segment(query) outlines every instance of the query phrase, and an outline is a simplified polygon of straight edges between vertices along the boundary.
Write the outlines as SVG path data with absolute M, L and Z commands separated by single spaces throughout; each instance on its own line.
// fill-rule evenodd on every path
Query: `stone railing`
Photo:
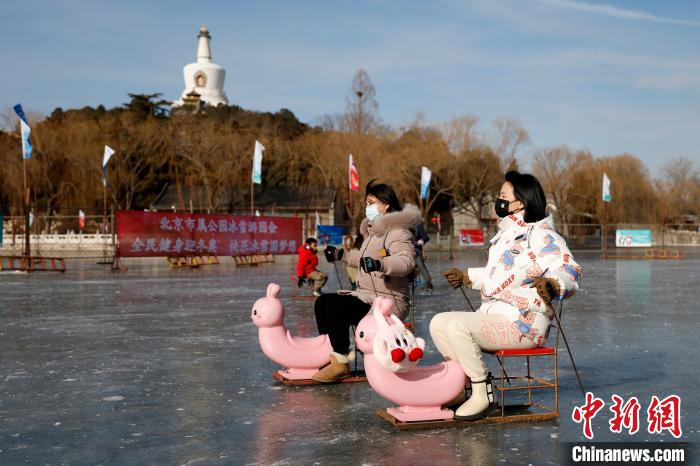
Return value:
M 57 255 L 81 257 L 86 255 L 97 256 L 104 251 L 105 247 L 110 253 L 114 250 L 114 246 L 111 234 L 79 234 L 70 233 L 66 234 L 52 234 L 30 235 L 30 245 L 32 253 Z M 13 237 L 10 235 L 3 236 L 3 243 L 0 247 L 0 254 L 7 255 L 14 255 L 21 254 L 24 246 L 25 239 L 23 234 L 18 234 Z

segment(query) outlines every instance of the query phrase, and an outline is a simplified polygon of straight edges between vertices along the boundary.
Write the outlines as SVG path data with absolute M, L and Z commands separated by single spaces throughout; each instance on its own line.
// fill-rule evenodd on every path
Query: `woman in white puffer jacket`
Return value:
M 499 231 L 491 241 L 486 267 L 470 268 L 465 272 L 453 268 L 444 273 L 453 288 L 464 286 L 481 291 L 482 304 L 476 312 L 449 312 L 437 314 L 430 323 L 430 333 L 437 348 L 445 358 L 458 360 L 472 384 L 472 396 L 455 411 L 456 419 L 477 419 L 484 416 L 489 407 L 487 369 L 481 358 L 482 349 L 489 351 L 504 349 L 531 349 L 545 344 L 546 332 L 553 316 L 551 301 L 568 297 L 577 289 L 582 269 L 574 260 L 563 238 L 554 230 L 552 218 L 546 215 L 546 198 L 539 182 L 534 176 L 511 171 L 507 173 L 496 204 L 496 212 L 502 219 L 499 223 Z

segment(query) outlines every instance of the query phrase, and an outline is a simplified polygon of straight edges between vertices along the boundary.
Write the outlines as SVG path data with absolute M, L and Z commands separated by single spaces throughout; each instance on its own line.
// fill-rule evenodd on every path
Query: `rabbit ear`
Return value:
M 374 317 L 379 329 L 385 329 L 389 327 L 389 326 L 386 321 L 386 319 L 384 315 L 381 311 L 381 310 L 375 307 L 373 311 L 373 313 Z
M 403 327 L 404 327 L 404 325 L 402 321 L 395 315 L 392 313 L 393 314 L 389 314 L 388 318 L 395 324 L 400 326 Z
M 267 288 L 267 292 L 266 296 L 269 298 L 278 298 L 281 289 L 280 285 L 274 283 L 270 283 Z
M 393 301 L 390 299 L 386 298 L 381 301 L 379 305 L 381 310 L 383 314 L 388 316 L 391 312 L 391 309 L 393 305 Z

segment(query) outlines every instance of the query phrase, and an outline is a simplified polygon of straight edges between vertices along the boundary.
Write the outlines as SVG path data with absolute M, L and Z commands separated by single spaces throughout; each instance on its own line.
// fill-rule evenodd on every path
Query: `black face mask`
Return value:
M 509 212 L 508 208 L 510 201 L 501 198 L 497 198 L 495 202 L 495 211 L 498 216 L 502 218 L 515 213 L 520 210 L 510 211 Z

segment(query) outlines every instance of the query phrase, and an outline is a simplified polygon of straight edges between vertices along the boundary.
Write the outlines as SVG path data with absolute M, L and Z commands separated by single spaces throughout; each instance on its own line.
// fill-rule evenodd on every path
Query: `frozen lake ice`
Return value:
M 129 260 L 127 273 L 113 273 L 89 260 L 68 261 L 68 273 L 0 274 L 0 464 L 381 464 L 559 464 L 561 442 L 582 441 L 581 426 L 571 421 L 571 410 L 583 401 L 568 356 L 560 342 L 560 416 L 556 421 L 400 432 L 374 415 L 376 407 L 391 405 L 362 383 L 307 387 L 286 387 L 272 381 L 273 364 L 261 352 L 249 314 L 251 306 L 271 281 L 282 284 L 288 326 L 296 335 L 316 335 L 312 301 L 291 301 L 289 261 L 238 270 L 228 257 L 221 264 L 200 270 L 168 269 L 165 260 Z M 581 290 L 564 305 L 563 324 L 586 388 L 608 404 L 593 421 L 595 441 L 673 441 L 671 434 L 647 434 L 645 409 L 651 396 L 680 395 L 683 441 L 698 442 L 699 401 L 697 390 L 700 357 L 696 352 L 699 339 L 697 286 L 700 255 L 691 250 L 686 261 L 601 261 L 595 253 L 575 254 L 585 271 Z M 428 262 L 436 286 L 433 294 L 417 291 L 416 331 L 427 340 L 425 364 L 440 361 L 428 333 L 428 322 L 436 312 L 467 308 L 462 294 L 451 289 L 438 273 L 450 267 L 479 266 L 484 260 L 483 252 L 461 253 L 451 262 L 445 253 L 431 255 Z M 638 398 L 642 406 L 639 434 L 611 434 L 608 425 L 611 394 Z M 325 291 L 335 291 L 338 283 L 330 264 L 322 264 L 330 277 Z M 478 302 L 478 293 L 470 292 L 472 302 Z

